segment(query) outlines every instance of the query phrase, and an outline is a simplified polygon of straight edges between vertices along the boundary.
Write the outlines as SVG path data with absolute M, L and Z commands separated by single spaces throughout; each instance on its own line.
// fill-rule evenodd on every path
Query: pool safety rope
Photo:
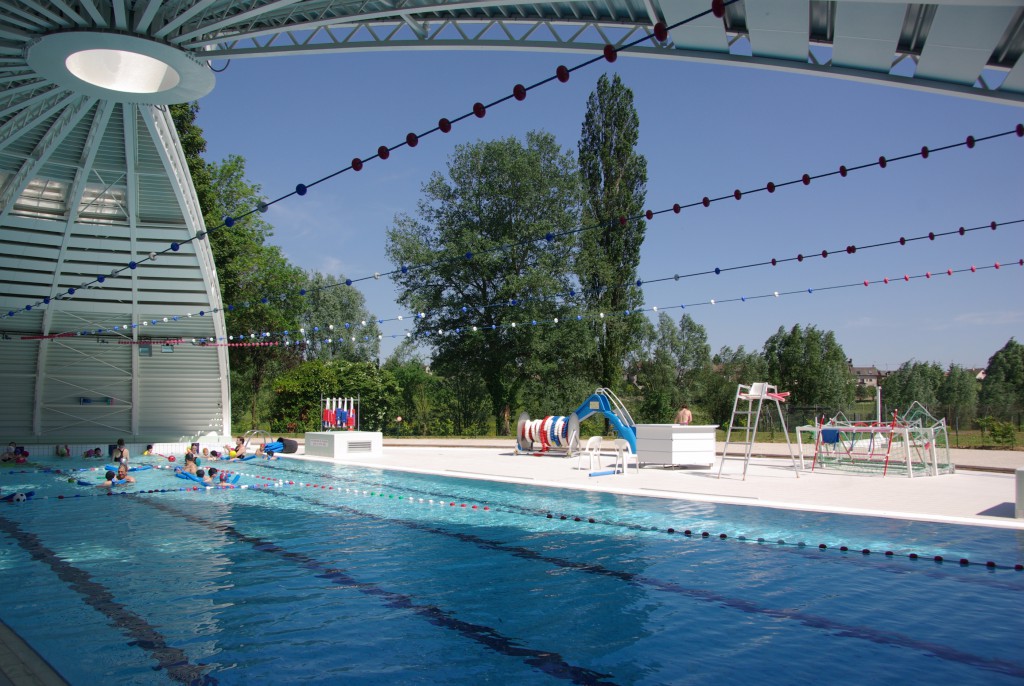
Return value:
M 226 488 L 209 485 L 183 488 L 123 490 L 98 493 L 49 496 L 37 496 L 24 501 L 12 502 L 11 506 L 20 506 L 27 503 L 52 500 L 61 501 L 85 497 L 143 495 L 181 492 L 285 489 L 293 487 L 364 497 L 400 501 L 410 505 L 423 505 L 448 509 L 532 516 L 526 511 L 517 511 L 481 504 L 443 498 L 423 498 L 378 489 L 353 488 L 320 483 L 288 480 L 251 473 L 226 471 L 229 473 L 256 479 L 263 483 L 244 484 Z M 781 539 L 770 540 L 763 537 L 750 537 L 743 534 L 731 537 L 725 533 L 713 534 L 706 530 L 698 531 L 691 529 L 662 528 L 635 524 L 627 524 L 628 529 L 656 533 L 661 531 L 670 536 L 680 535 L 691 540 L 735 541 L 740 543 L 815 550 L 823 553 L 833 551 L 844 554 L 853 553 L 862 557 L 879 556 L 886 560 L 905 559 L 910 561 L 929 560 L 936 564 L 955 563 L 962 567 L 980 567 L 990 570 L 1024 571 L 1024 564 L 1005 565 L 989 560 L 982 562 L 972 561 L 968 558 L 947 558 L 942 555 L 924 555 L 916 553 L 897 553 L 891 550 L 880 551 L 843 545 L 833 546 L 823 543 L 812 546 L 803 541 L 791 542 Z M 546 519 L 578 523 L 595 524 L 620 528 L 624 525 L 620 522 L 546 511 L 542 514 Z M 10 470 L 8 474 L 23 473 L 61 473 L 60 470 Z M 531 515 L 540 516 L 539 509 Z M 157 468 L 174 469 L 157 465 Z

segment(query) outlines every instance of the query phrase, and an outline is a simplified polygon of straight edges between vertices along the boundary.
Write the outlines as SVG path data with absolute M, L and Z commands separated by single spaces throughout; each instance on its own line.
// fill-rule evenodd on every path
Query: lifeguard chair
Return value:
M 776 409 L 782 432 L 785 437 L 795 476 L 799 479 L 799 469 L 793 451 L 781 406 L 788 396 L 788 392 L 780 393 L 774 385 L 762 382 L 749 385 L 738 384 L 737 392 L 720 463 L 717 478 L 720 478 L 726 460 L 743 460 L 743 479 L 745 479 L 762 411 L 766 405 L 770 408 L 773 404 Z M 730 456 L 728 452 L 730 445 L 744 447 L 742 456 Z M 732 440 L 733 431 L 742 432 L 743 440 Z

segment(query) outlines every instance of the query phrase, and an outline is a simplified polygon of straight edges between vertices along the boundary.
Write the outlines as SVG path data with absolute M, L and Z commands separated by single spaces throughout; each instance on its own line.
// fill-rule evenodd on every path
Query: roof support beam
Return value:
M 95 101 L 87 96 L 80 96 L 77 102 L 65 110 L 14 175 L 10 176 L 0 193 L 0 225 L 4 222 L 14 205 L 15 200 L 25 189 L 31 180 L 37 176 L 38 172 L 45 164 L 58 146 L 92 107 Z
M 76 173 L 76 178 L 68 192 L 68 217 L 59 252 L 54 267 L 54 273 L 59 275 L 62 271 L 69 244 L 74 236 L 74 226 L 77 219 L 77 210 L 87 178 L 99 148 L 99 141 L 105 130 L 110 115 L 111 103 L 104 101 L 99 104 L 91 127 L 85 148 L 88 153 Z M 49 373 L 47 365 L 50 342 L 45 339 L 40 341 L 37 356 L 36 375 L 34 393 L 32 432 L 36 436 L 41 436 L 45 389 Z M 52 304 L 46 308 L 43 316 L 42 335 L 49 335 L 52 322 L 54 308 Z M 59 282 L 55 279 L 51 286 L 49 295 L 52 303 L 58 292 Z
M 123 117 L 125 157 L 127 166 L 127 178 L 126 199 L 128 210 L 131 261 L 137 261 L 138 181 L 136 170 L 136 163 L 138 147 L 137 138 L 138 106 L 134 104 L 125 104 Z M 139 429 L 140 357 L 133 348 L 131 356 L 131 406 L 130 431 L 133 438 L 138 436 Z M 131 272 L 131 321 L 136 324 L 139 320 L 138 301 L 138 270 L 134 268 Z M 132 332 L 132 340 L 137 343 L 139 331 L 137 327 Z

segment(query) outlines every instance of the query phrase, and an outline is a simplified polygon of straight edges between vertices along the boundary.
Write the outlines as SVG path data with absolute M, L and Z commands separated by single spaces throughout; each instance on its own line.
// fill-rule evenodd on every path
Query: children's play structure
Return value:
M 803 461 L 803 434 L 814 434 L 814 450 L 811 470 L 822 469 L 886 475 L 890 473 L 904 474 L 908 477 L 954 473 L 954 466 L 951 459 L 947 427 L 944 419 L 936 419 L 916 400 L 902 416 L 896 409 L 888 421 L 850 422 L 841 412 L 828 420 L 821 418 L 816 426 L 802 426 L 797 429 L 798 443 Z
M 580 423 L 593 415 L 600 413 L 607 419 L 610 425 L 622 439 L 628 442 L 632 454 L 636 455 L 636 425 L 628 411 L 618 397 L 609 388 L 597 388 L 572 414 L 565 416 L 552 416 L 531 420 L 526 412 L 521 413 L 517 423 L 517 438 L 516 453 L 546 453 L 563 451 L 569 457 L 579 452 Z

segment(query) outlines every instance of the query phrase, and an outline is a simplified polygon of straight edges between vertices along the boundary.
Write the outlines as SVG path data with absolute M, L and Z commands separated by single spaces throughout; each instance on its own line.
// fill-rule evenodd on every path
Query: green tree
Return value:
M 1012 338 L 989 359 L 985 377 L 982 383 L 979 401 L 984 414 L 991 415 L 999 419 L 1010 420 L 1017 418 L 1024 409 L 1024 346 Z
M 278 431 L 292 421 L 307 430 L 314 430 L 320 427 L 320 398 L 325 397 L 359 397 L 359 420 L 361 430 L 382 431 L 387 424 L 398 397 L 398 385 L 390 371 L 377 368 L 375 364 L 362 362 L 312 360 L 300 363 L 277 376 L 272 385 L 274 394 L 272 428 Z
M 797 405 L 823 407 L 839 410 L 849 407 L 853 403 L 855 382 L 845 353 L 836 340 L 833 331 L 824 332 L 811 325 L 804 330 L 797 324 L 788 332 L 782 327 L 765 342 L 763 352 L 767 368 L 768 379 L 781 390 L 792 393 L 791 402 Z
M 200 206 L 204 214 L 213 208 L 215 203 L 212 186 L 212 178 L 203 155 L 206 151 L 207 144 L 202 129 L 194 123 L 199 109 L 198 102 L 172 104 L 169 108 L 197 195 Z
M 578 146 L 579 167 L 585 195 L 582 220 L 587 229 L 581 233 L 573 267 L 581 287 L 581 303 L 592 313 L 620 314 L 640 308 L 643 303 L 643 292 L 636 283 L 640 252 L 646 229 L 645 219 L 640 218 L 646 196 L 647 162 L 636 150 L 639 134 L 639 118 L 634 105 L 632 91 L 624 85 L 618 75 L 602 75 L 590 96 Z M 641 318 L 626 316 L 610 316 L 593 318 L 590 327 L 597 346 L 596 353 L 600 385 L 619 390 L 623 384 L 625 359 L 641 342 L 643 326 Z
M 527 364 L 548 326 L 534 326 L 531 322 L 565 321 L 567 311 L 553 297 L 572 287 L 564 268 L 572 247 L 569 241 L 545 238 L 578 226 L 578 186 L 573 159 L 560 148 L 549 133 L 530 132 L 524 143 L 512 138 L 459 146 L 448 161 L 447 177 L 436 171 L 425 185 L 416 218 L 400 214 L 388 234 L 387 255 L 398 270 L 395 277 L 401 303 L 424 316 L 414 319 L 415 333 L 434 348 L 432 367 L 443 377 L 458 369 L 477 375 L 486 386 L 494 413 L 496 434 L 507 434 L 511 428 L 511 414 L 528 374 Z
M 933 414 L 937 414 L 939 407 L 939 390 L 943 382 L 944 375 L 941 367 L 935 362 L 919 362 L 911 360 L 902 364 L 896 371 L 886 377 L 882 383 L 882 400 L 888 410 L 899 410 L 902 414 L 915 400 Z
M 681 403 L 683 395 L 680 383 L 681 371 L 679 359 L 683 354 L 683 339 L 680 331 L 670 316 L 661 311 L 656 327 L 651 336 L 651 343 L 642 360 L 638 360 L 636 382 L 641 391 L 638 407 L 641 422 L 658 423 L 671 423 L 675 411 Z
M 702 410 L 707 413 L 712 422 L 723 427 L 727 426 L 730 420 L 737 389 L 740 384 L 747 385 L 767 377 L 767 366 L 764 358 L 759 352 L 747 352 L 742 345 L 735 350 L 725 345 L 713 358 L 714 373 L 708 377 L 707 388 Z M 695 412 L 695 423 L 699 423 L 698 418 Z
M 938 390 L 938 401 L 943 410 L 947 420 L 954 428 L 958 428 L 962 422 L 967 427 L 976 414 L 979 394 L 978 383 L 974 374 L 959 365 L 951 364 Z
M 345 284 L 345 279 L 311 271 L 305 283 L 305 306 L 300 318 L 300 323 L 310 341 L 304 352 L 306 359 L 340 359 L 350 361 L 372 362 L 379 358 L 380 344 L 380 332 L 377 320 L 366 308 L 365 299 L 361 291 Z
M 208 238 L 215 262 L 225 308 L 225 322 L 229 335 L 250 337 L 296 329 L 305 304 L 298 291 L 305 279 L 305 272 L 289 263 L 279 248 L 266 242 L 273 234 L 272 226 L 257 212 L 233 224 L 210 232 Z M 294 346 L 230 348 L 230 356 L 233 421 L 241 425 L 258 426 L 268 418 L 271 400 L 270 383 L 279 372 L 297 364 L 300 358 Z M 232 154 L 220 163 L 207 163 L 211 179 L 212 207 L 206 210 L 205 220 L 208 227 L 220 226 L 223 217 L 238 215 L 241 208 L 253 208 L 264 199 L 259 185 L 249 182 L 245 175 L 245 159 Z

